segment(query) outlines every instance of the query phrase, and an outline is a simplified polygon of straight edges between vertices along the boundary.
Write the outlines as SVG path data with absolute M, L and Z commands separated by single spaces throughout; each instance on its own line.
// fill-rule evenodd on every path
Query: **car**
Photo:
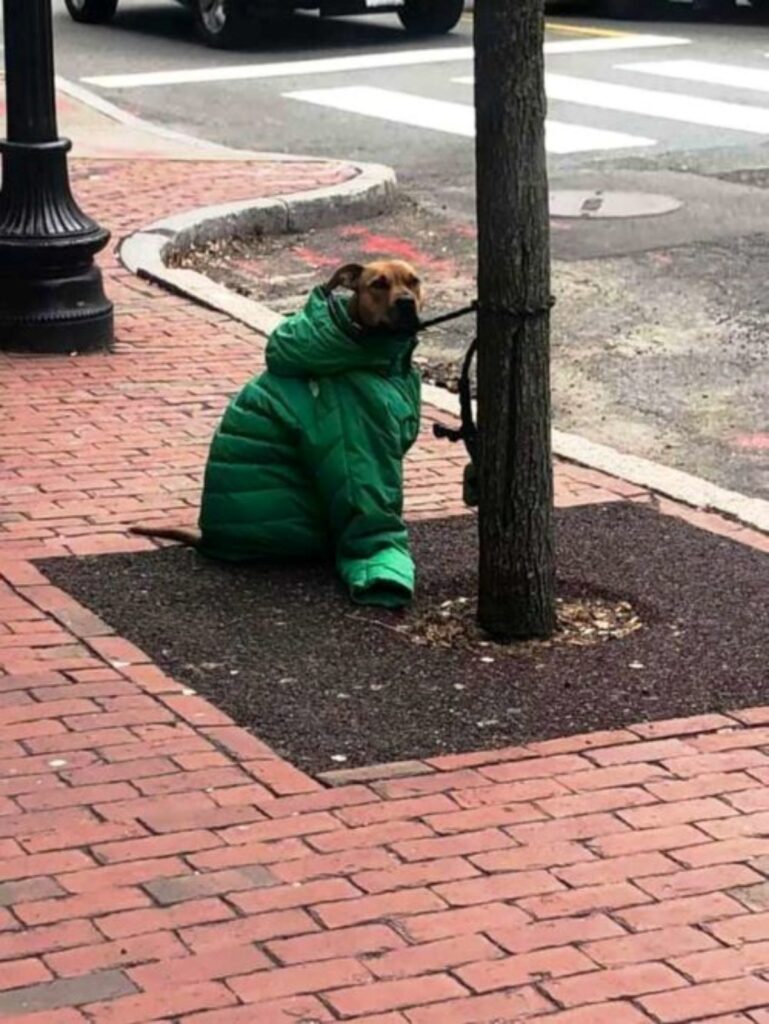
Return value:
M 230 48 L 240 46 L 261 17 L 289 15 L 299 10 L 316 10 L 323 16 L 333 16 L 365 14 L 397 13 L 404 27 L 410 34 L 423 36 L 444 34 L 452 30 L 459 21 L 464 9 L 464 0 L 177 0 L 191 9 L 199 38 L 208 45 L 217 48 Z M 64 0 L 69 14 L 77 22 L 93 24 L 109 22 L 116 12 L 119 0 Z

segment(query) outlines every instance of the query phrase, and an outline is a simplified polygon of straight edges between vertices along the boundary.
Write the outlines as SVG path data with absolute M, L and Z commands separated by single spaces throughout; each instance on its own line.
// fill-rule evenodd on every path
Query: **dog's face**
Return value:
M 410 333 L 417 329 L 423 301 L 421 281 L 414 268 L 405 261 L 389 260 L 373 262 L 365 265 L 349 264 L 338 269 L 326 285 L 326 290 L 330 292 L 337 287 L 346 287 L 354 292 L 349 308 L 353 319 L 366 328 L 387 327 L 399 332 Z

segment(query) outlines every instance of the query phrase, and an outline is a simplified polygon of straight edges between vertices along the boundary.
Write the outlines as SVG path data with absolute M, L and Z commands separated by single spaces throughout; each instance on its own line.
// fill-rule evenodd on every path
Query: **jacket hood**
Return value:
M 337 296 L 329 296 L 322 287 L 317 287 L 311 293 L 302 311 L 287 318 L 271 335 L 266 350 L 267 369 L 278 376 L 307 377 L 331 376 L 354 371 L 369 371 L 389 375 L 403 375 L 410 369 L 412 353 L 416 345 L 416 337 L 391 332 L 367 333 L 350 319 L 346 303 Z

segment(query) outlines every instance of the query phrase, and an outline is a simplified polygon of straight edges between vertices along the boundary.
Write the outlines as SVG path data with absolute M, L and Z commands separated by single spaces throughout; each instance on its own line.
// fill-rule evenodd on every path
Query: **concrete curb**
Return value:
M 145 120 L 117 106 L 96 93 L 79 84 L 57 75 L 55 81 L 57 91 L 87 106 L 120 124 L 137 129 L 150 135 L 181 144 L 190 148 L 190 159 L 194 159 L 198 154 L 213 153 L 230 157 L 234 159 L 242 159 L 249 154 L 177 131 Z
M 346 182 L 313 190 L 266 199 L 242 201 L 197 209 L 157 221 L 125 239 L 120 245 L 119 256 L 124 265 L 135 274 L 160 284 L 203 305 L 221 311 L 267 336 L 282 318 L 264 305 L 242 297 L 198 272 L 166 266 L 169 256 L 186 252 L 196 245 L 259 233 L 276 234 L 295 232 L 371 217 L 387 212 L 396 198 L 397 183 L 394 171 L 386 166 L 373 164 L 352 164 L 358 174 Z
M 719 513 L 762 532 L 769 533 L 769 501 L 751 497 L 718 486 L 706 480 L 643 458 L 627 454 L 577 435 L 553 429 L 552 434 L 553 453 L 560 458 L 615 477 L 690 506 Z M 426 384 L 423 388 L 423 399 L 425 403 L 454 416 L 460 416 L 459 397 L 443 389 Z
M 71 99 L 83 104 L 119 124 L 184 147 L 188 151 L 187 160 L 204 159 L 208 156 L 234 161 L 253 160 L 276 162 L 319 162 L 318 157 L 262 151 L 239 149 L 220 144 L 148 121 L 120 107 L 84 86 L 57 75 L 56 80 L 56 89 Z

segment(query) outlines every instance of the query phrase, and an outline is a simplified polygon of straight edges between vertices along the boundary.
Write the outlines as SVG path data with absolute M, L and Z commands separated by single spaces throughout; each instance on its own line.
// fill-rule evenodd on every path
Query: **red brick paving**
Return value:
M 126 535 L 126 524 L 142 519 L 193 522 L 208 438 L 228 395 L 260 366 L 260 348 L 245 328 L 136 279 L 119 267 L 113 246 L 103 263 L 119 311 L 116 353 L 85 358 L 0 357 L 4 412 L 0 457 L 0 985 L 0 1018 L 39 1024 L 136 1024 L 159 1020 L 201 1024 L 356 1021 L 360 1024 L 672 1024 L 700 1020 L 718 1024 L 768 1024 L 769 978 L 769 708 L 664 722 L 519 747 L 415 762 L 328 791 L 168 677 L 91 613 L 48 584 L 28 560 L 39 556 L 147 549 L 150 542 Z M 320 163 L 195 164 L 100 161 L 75 165 L 74 180 L 83 204 L 119 237 L 165 215 L 202 204 L 298 190 L 345 179 L 350 167 Z M 408 467 L 408 507 L 412 518 L 459 513 L 462 457 L 431 440 L 428 408 L 423 438 Z M 651 499 L 638 488 L 573 465 L 556 466 L 558 503 Z M 662 500 L 659 508 L 767 551 L 766 536 Z

